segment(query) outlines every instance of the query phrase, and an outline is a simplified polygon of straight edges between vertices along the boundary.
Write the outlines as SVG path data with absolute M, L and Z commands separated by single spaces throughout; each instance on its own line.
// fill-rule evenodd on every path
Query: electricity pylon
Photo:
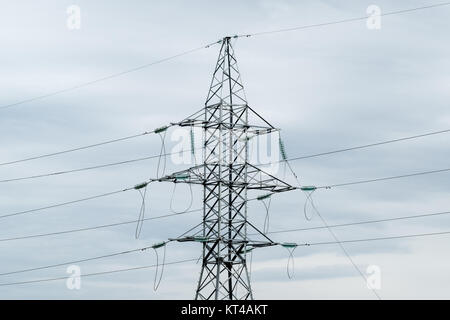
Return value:
M 263 190 L 269 194 L 293 190 L 292 186 L 249 163 L 248 142 L 253 137 L 278 131 L 268 122 L 256 113 L 247 103 L 235 55 L 231 43 L 231 37 L 224 37 L 221 42 L 221 47 L 204 108 L 201 112 L 178 123 L 181 127 L 201 127 L 203 131 L 203 164 L 162 177 L 157 181 L 170 181 L 176 183 L 196 184 L 203 186 L 203 214 L 202 229 L 192 236 L 173 239 L 180 242 L 191 241 L 201 242 L 203 246 L 202 267 L 195 296 L 196 299 L 208 299 L 242 300 L 253 299 L 252 291 L 247 266 L 247 252 L 256 247 L 271 246 L 274 242 L 247 220 L 248 190 Z M 250 227 L 262 240 L 250 240 L 247 232 Z

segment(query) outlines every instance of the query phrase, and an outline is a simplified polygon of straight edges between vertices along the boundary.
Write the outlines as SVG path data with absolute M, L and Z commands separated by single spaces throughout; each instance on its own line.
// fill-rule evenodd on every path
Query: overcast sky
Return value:
M 282 131 L 289 158 L 450 128 L 450 44 L 448 40 L 450 7 L 446 6 L 397 15 L 381 17 L 381 29 L 369 30 L 365 20 L 242 39 L 233 42 L 249 104 Z M 380 1 L 183 1 L 1 1 L 0 17 L 0 107 L 110 75 L 216 41 L 226 35 L 251 33 L 365 16 L 368 5 L 377 5 L 382 13 L 437 3 L 425 0 Z M 215 46 L 147 68 L 43 99 L 0 110 L 0 163 L 140 133 L 180 120 L 203 107 L 219 48 Z M 376 298 L 337 244 L 296 248 L 294 280 L 286 276 L 287 250 L 280 247 L 254 250 L 251 281 L 256 299 L 372 299 Z M 383 299 L 450 298 L 450 256 L 448 252 L 449 235 L 431 237 L 344 244 L 363 274 L 371 264 L 381 269 L 381 289 L 377 291 Z M 140 240 L 134 239 L 134 224 L 55 236 L 0 242 L 0 273 L 82 259 L 147 246 L 179 235 L 202 220 L 199 212 L 145 222 Z M 328 224 L 342 223 L 446 211 L 450 209 L 448 172 L 389 181 L 320 190 L 314 194 L 315 203 Z M 303 185 L 325 185 L 450 167 L 449 133 L 399 143 L 291 162 Z M 82 278 L 81 290 L 70 290 L 60 281 L 0 287 L 1 299 L 188 299 L 193 298 L 201 266 L 193 262 L 166 267 L 159 291 L 153 292 L 154 269 L 150 269 Z M 0 184 L 0 215 L 82 198 L 131 186 L 155 176 L 157 158 L 147 161 L 51 177 Z M 139 193 L 132 191 L 123 194 L 0 220 L 0 239 L 81 228 L 136 219 L 140 210 Z M 17 164 L 0 166 L 0 180 L 133 159 L 159 154 L 159 136 L 150 135 L 97 148 Z M 450 214 L 431 217 L 347 227 L 333 228 L 339 240 L 379 237 L 450 230 Z M 318 216 L 306 222 L 302 210 L 304 196 L 295 192 L 272 197 L 270 230 L 322 226 Z M 156 259 L 152 250 L 78 264 L 82 274 L 155 264 Z M 172 184 L 157 184 L 148 188 L 147 217 L 168 214 Z M 334 241 L 327 229 L 271 235 L 275 241 L 299 242 Z M 64 266 L 0 277 L 0 283 L 69 276 Z M 202 247 L 194 243 L 172 243 L 167 246 L 167 262 L 198 257 Z M 67 27 L 67 8 L 73 4 L 81 8 L 81 28 L 72 30 Z M 249 219 L 262 228 L 264 214 L 262 203 L 249 203 Z M 179 186 L 174 196 L 177 211 L 190 202 L 186 186 Z M 194 209 L 201 206 L 201 189 L 194 188 Z M 169 130 L 167 145 L 168 152 L 176 145 Z M 187 167 L 168 162 L 168 172 Z

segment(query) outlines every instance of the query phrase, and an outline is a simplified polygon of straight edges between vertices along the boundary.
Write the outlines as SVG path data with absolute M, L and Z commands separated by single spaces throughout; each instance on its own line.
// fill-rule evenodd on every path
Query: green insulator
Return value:
M 271 197 L 272 194 L 264 194 L 266 195 L 261 195 L 257 197 L 257 200 L 263 200 L 268 198 Z
M 182 180 L 186 180 L 190 178 L 190 174 L 178 174 L 174 175 L 175 180 L 179 181 Z
M 304 186 L 300 187 L 300 190 L 305 191 L 313 191 L 317 189 L 317 187 L 315 186 Z
M 279 145 L 280 153 L 282 157 L 282 159 L 286 161 L 287 159 L 287 155 L 285 149 L 284 143 L 281 139 L 280 137 L 279 139 Z
M 294 248 L 298 246 L 296 243 L 283 243 L 280 245 L 286 248 Z
M 162 242 L 160 243 L 155 244 L 151 247 L 154 249 L 160 248 L 166 245 L 166 242 Z
M 145 182 L 138 184 L 134 186 L 134 190 L 135 188 L 136 190 L 141 189 L 147 186 L 148 184 L 148 182 Z
M 155 133 L 160 133 L 166 131 L 168 128 L 168 126 L 163 126 L 165 127 L 161 127 L 154 130 Z
M 208 240 L 208 238 L 207 237 L 199 236 L 195 236 L 194 239 L 194 241 L 199 242 L 207 242 Z
M 195 150 L 194 145 L 195 147 L 194 133 L 192 127 L 190 131 L 190 136 L 191 150 L 191 154 L 193 155 L 195 154 Z

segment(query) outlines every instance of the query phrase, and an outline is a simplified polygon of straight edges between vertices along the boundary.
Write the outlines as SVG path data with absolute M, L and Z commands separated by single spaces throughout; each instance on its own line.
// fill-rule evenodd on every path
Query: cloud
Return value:
M 368 30 L 363 21 L 286 33 L 239 39 L 234 44 L 249 104 L 276 126 L 281 127 L 289 158 L 448 128 L 450 116 L 448 111 L 449 77 L 448 8 L 442 7 L 409 14 L 383 17 L 381 31 Z M 358 2 L 316 1 L 303 2 L 285 1 L 222 2 L 200 1 L 188 5 L 184 2 L 139 1 L 133 6 L 105 1 L 78 1 L 83 14 L 80 31 L 66 29 L 66 4 L 43 0 L 38 4 L 16 1 L 2 7 L 3 16 L 0 29 L 2 70 L 0 106 L 68 87 L 151 62 L 219 39 L 224 35 L 268 30 L 330 21 L 365 15 L 366 6 Z M 217 57 L 218 46 L 171 61 L 93 85 L 0 111 L 0 162 L 51 152 L 143 132 L 183 118 L 202 108 Z M 279 247 L 258 250 L 255 254 L 253 285 L 256 298 L 373 298 L 337 245 L 296 249 L 296 279 L 288 282 L 284 274 L 287 251 Z M 146 222 L 141 240 L 134 239 L 134 224 L 102 230 L 0 243 L 1 272 L 62 262 L 146 246 L 180 234 L 200 222 L 201 212 Z M 314 201 L 329 224 L 444 211 L 449 209 L 447 173 L 316 191 Z M 292 162 L 302 184 L 323 185 L 423 171 L 448 167 L 448 133 L 416 140 Z M 350 244 L 345 246 L 360 268 L 379 263 L 386 278 L 381 294 L 388 298 L 430 298 L 447 298 L 445 268 L 450 260 L 445 254 L 445 238 L 429 238 Z M 47 178 L 0 184 L 0 215 L 116 190 L 144 181 L 155 174 L 157 159 Z M 88 278 L 80 291 L 67 290 L 63 281 L 0 288 L 0 298 L 127 299 L 192 298 L 201 265 L 191 264 L 167 266 L 160 291 L 152 293 L 153 270 Z M 116 196 L 1 220 L 0 238 L 58 231 L 137 219 L 139 207 L 139 193 L 132 191 Z M 55 157 L 0 167 L 0 180 L 4 179 L 119 161 L 159 154 L 159 137 L 150 135 L 138 139 Z M 436 217 L 334 229 L 340 240 L 449 230 L 449 217 Z M 308 223 L 303 217 L 303 196 L 295 193 L 274 196 L 270 221 L 272 230 L 321 225 L 318 216 Z M 149 252 L 80 264 L 89 272 L 155 263 L 155 255 Z M 171 185 L 150 185 L 147 207 L 147 217 L 170 213 Z M 293 233 L 272 236 L 279 241 L 330 241 L 331 236 L 324 228 L 313 232 Z M 173 243 L 168 248 L 168 261 L 200 256 L 200 245 Z M 0 283 L 66 275 L 64 267 L 0 278 Z M 260 203 L 251 203 L 248 216 L 260 227 L 263 222 L 264 211 Z M 420 5 L 418 1 L 399 4 L 380 0 L 378 4 L 384 12 Z M 194 209 L 201 206 L 201 190 L 194 187 Z M 180 188 L 175 195 L 181 204 L 188 200 L 188 194 Z M 183 168 L 168 162 L 168 172 Z M 222 13 L 232 7 L 232 16 Z

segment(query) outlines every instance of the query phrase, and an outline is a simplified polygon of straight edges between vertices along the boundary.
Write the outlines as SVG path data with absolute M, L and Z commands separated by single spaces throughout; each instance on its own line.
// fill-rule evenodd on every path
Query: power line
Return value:
M 230 63 L 230 54 L 228 49 L 229 43 L 229 36 L 228 38 L 223 40 L 222 44 L 227 43 L 227 49 L 228 63 Z M 231 202 L 226 204 L 229 205 L 230 209 L 230 213 L 231 212 L 233 204 L 231 201 L 231 200 L 229 201 Z M 277 187 L 279 187 L 279 190 L 284 190 L 283 187 L 284 186 L 275 185 L 275 189 Z M 218 194 L 219 201 L 222 201 L 221 196 L 219 191 L 219 196 Z M 243 260 L 244 268 L 246 267 L 246 262 L 247 261 Z M 208 200 L 212 202 L 214 202 L 207 198 L 206 197 L 204 202 L 206 202 Z M 233 294 L 233 290 L 231 290 L 229 292 L 231 296 Z M 221 181 L 217 182 L 220 186 Z M 245 195 L 245 200 L 247 199 L 247 195 Z M 240 196 L 239 192 L 238 194 L 237 192 L 237 196 Z M 205 245 L 203 249 L 205 253 Z M 205 259 L 204 261 L 204 265 L 206 265 Z M 251 295 L 251 290 L 249 293 L 250 297 Z M 230 182 L 231 180 L 231 173 L 230 175 Z M 290 189 L 290 188 L 287 189 L 292 190 L 295 188 Z M 227 244 L 230 246 L 232 243 Z M 230 66 L 228 66 L 228 69 L 230 69 Z M 230 84 L 231 82 L 231 76 L 230 78 Z M 233 198 L 230 195 L 230 199 Z M 205 257 L 205 254 L 203 254 L 203 257 Z M 234 288 L 230 285 L 231 288 L 230 289 Z M 231 226 L 229 228 L 231 231 Z M 334 239 L 337 241 L 338 241 L 336 238 Z M 220 213 L 220 209 L 219 210 L 219 215 Z M 204 228 L 203 230 L 205 230 L 205 225 Z M 190 180 L 187 182 L 191 182 Z M 214 273 L 212 276 L 214 277 Z M 169 181 L 170 179 L 166 180 Z M 226 71 L 225 68 L 224 71 Z M 213 87 L 213 85 L 210 86 Z M 326 187 L 331 187 L 329 186 L 328 186 Z M 306 245 L 311 245 L 309 244 L 308 244 Z M 239 275 L 238 275 L 239 277 L 241 276 Z M 224 287 L 224 285 L 221 286 Z M 213 152 L 214 154 L 214 149 Z M 231 186 L 231 181 L 230 184 Z M 231 168 L 231 166 L 229 167 Z M 229 170 L 231 171 L 231 169 Z M 278 181 L 280 181 L 279 179 Z M 220 206 L 218 207 L 220 208 Z M 206 279 L 208 279 L 207 277 Z M 223 77 L 222 78 L 223 80 Z M 230 90 L 231 92 L 231 89 Z M 222 104 L 222 101 L 221 102 Z M 206 108 L 205 109 L 206 111 Z M 231 148 L 230 149 L 231 151 Z M 205 162 L 206 164 L 206 161 Z M 219 220 L 220 222 L 220 219 Z M 200 291 L 200 288 L 199 289 Z M 217 289 L 218 291 L 218 288 Z M 217 298 L 217 295 L 216 296 Z
M 32 209 L 25 210 L 7 214 L 0 215 L 0 219 L 15 216 L 36 212 L 59 207 L 71 204 L 82 202 L 104 197 L 129 191 L 135 189 L 135 187 L 129 187 L 124 189 L 88 197 L 69 201 Z M 55 234 L 59 234 L 75 232 L 106 227 L 137 222 L 138 220 L 128 221 L 114 224 L 97 226 L 78 229 L 74 229 L 60 232 L 30 236 L 24 236 L 27 237 L 37 237 Z M 143 221 L 156 219 L 194 212 L 204 210 L 200 208 L 197 209 L 189 210 L 185 212 L 165 215 L 164 216 L 154 217 L 144 219 Z M 0 241 L 20 240 L 23 237 L 15 237 L 17 238 L 4 239 L 0 239 Z M 247 200 L 247 202 L 254 201 L 258 198 L 252 198 Z
M 364 16 L 351 18 L 321 23 L 306 25 L 294 27 L 280 29 L 253 33 L 236 35 L 235 37 L 241 38 L 242 37 L 251 37 L 278 33 L 294 31 L 320 27 L 345 23 L 358 21 L 365 20 L 372 16 L 366 15 Z M 378 16 L 385 16 L 408 13 L 421 10 L 428 9 L 450 5 L 450 2 L 443 2 L 445 3 L 440 3 L 432 5 L 416 7 L 414 8 L 400 10 L 387 12 L 386 13 L 382 13 Z
M 155 133 L 163 128 L 168 128 L 179 124 L 177 123 L 173 123 L 151 131 L 147 131 L 142 133 L 123 137 L 105 141 L 93 144 L 83 146 L 50 153 L 39 155 L 11 161 L 0 163 L 0 166 L 2 166 L 19 163 L 49 157 L 73 152 L 87 149 L 101 146 L 113 143 L 127 140 Z M 142 159 L 134 159 L 129 162 L 145 160 L 146 158 Z M 194 115 L 198 113 L 198 111 L 193 114 Z M 165 156 L 163 153 L 161 156 Z M 187 151 L 182 151 L 185 152 Z M 168 155 L 170 154 L 165 154 Z
M 85 87 L 100 82 L 108 80 L 127 74 L 144 69 L 145 68 L 165 62 L 203 49 L 208 48 L 216 44 L 218 42 L 213 42 L 213 43 L 182 52 L 171 56 L 154 61 L 153 62 L 136 67 L 120 72 L 116 73 L 100 78 L 77 85 L 38 96 L 32 98 L 26 99 L 13 103 L 1 106 L 0 105 L 0 110 L 15 107 L 24 104 L 50 97 Z
M 41 174 L 8 179 L 0 180 L 0 183 L 5 183 L 19 181 L 35 179 L 54 176 L 62 175 L 72 173 L 87 171 L 97 169 L 105 168 L 113 166 L 128 164 L 158 158 L 186 152 L 191 152 L 190 148 L 189 150 L 182 150 L 182 151 L 166 153 L 144 157 L 116 162 L 98 165 L 80 168 L 67 170 L 62 171 L 52 172 Z
M 367 279 L 366 275 L 362 272 L 344 246 L 342 242 L 336 235 L 332 229 L 333 228 L 330 228 L 328 224 L 321 214 L 316 208 L 315 210 L 316 212 L 319 217 L 322 221 L 324 225 L 332 236 L 337 244 L 338 244 L 345 255 L 350 262 L 360 275 L 363 280 L 367 283 Z M 382 300 L 381 297 L 374 288 L 370 288 L 373 293 L 378 299 L 378 300 Z
M 339 242 L 344 243 L 353 243 L 364 242 L 377 241 L 386 240 L 399 239 L 406 238 L 423 237 L 432 236 L 445 235 L 450 234 L 450 231 L 444 231 L 442 232 L 423 233 L 415 234 L 409 234 L 405 235 L 391 236 L 372 238 L 357 239 L 347 240 L 342 240 Z M 299 244 L 299 245 L 304 246 L 308 246 L 325 245 L 334 244 L 338 243 L 333 241 L 330 241 L 326 242 L 316 242 Z
M 44 266 L 38 267 L 19 270 L 9 272 L 1 273 L 0 272 L 0 276 L 15 274 L 40 270 L 52 268 L 60 266 L 68 265 L 78 263 L 102 259 L 116 256 L 142 251 L 149 249 L 151 246 L 147 247 L 145 247 L 141 248 L 118 252 L 105 255 L 97 256 L 89 258 L 82 259 L 61 263 Z
M 146 218 L 141 220 L 134 220 L 115 223 L 99 225 L 96 226 L 74 229 L 45 233 L 31 235 L 21 236 L 6 238 L 0 238 L 0 242 L 5 242 L 19 240 L 35 238 L 58 235 L 80 232 L 100 229 L 118 226 L 136 223 L 140 221 L 145 221 L 154 220 L 176 216 L 182 215 L 190 213 L 199 212 L 203 210 L 202 208 L 192 209 L 193 210 L 184 211 L 179 213 L 175 213 Z M 31 212 L 39 210 L 43 210 L 46 208 L 52 208 L 56 206 L 60 206 L 64 205 L 68 203 L 64 203 L 43 208 L 29 210 L 23 213 Z M 247 199 L 247 202 L 257 200 L 257 198 Z M 5 217 L 10 215 L 4 215 L 0 217 L 0 218 Z M 78 200 L 78 202 L 82 200 Z M 73 203 L 75 202 L 68 202 Z
M 372 147 L 399 142 L 416 139 L 450 132 L 450 129 L 444 129 L 446 130 L 435 131 L 422 134 L 405 137 L 394 139 L 382 141 L 374 143 L 361 145 L 357 146 L 340 149 L 313 154 L 296 157 L 286 159 L 289 161 L 293 161 L 306 159 L 318 157 L 328 155 L 345 152 Z M 279 163 L 283 162 L 285 160 L 282 160 L 274 162 L 259 164 L 260 165 L 265 165 Z
M 5 242 L 51 236 L 95 230 L 130 224 L 138 222 L 140 220 L 132 220 L 126 221 L 81 228 L 45 233 L 13 237 L 5 238 L 0 238 L 0 242 Z M 328 226 L 331 228 L 359 225 L 377 223 L 400 220 L 412 219 L 435 216 L 445 215 L 450 214 L 450 210 L 442 212 L 423 214 L 404 216 L 389 218 L 345 223 L 330 225 Z M 274 234 L 296 232 L 314 230 L 327 228 L 324 226 L 318 226 L 315 227 L 287 229 L 267 232 L 267 234 Z M 184 212 L 157 216 L 143 219 L 142 221 L 147 221 L 154 220 L 198 212 L 202 211 L 202 207 Z M 255 199 L 250 199 L 247 201 L 252 201 Z
M 199 208 L 201 209 L 197 209 L 184 212 L 157 216 L 143 219 L 144 220 L 134 220 L 115 223 L 109 224 L 100 225 L 89 227 L 75 229 L 46 233 L 37 234 L 24 236 L 20 236 L 7 238 L 0 238 L 0 242 L 5 242 L 19 240 L 37 238 L 49 236 L 61 235 L 66 234 L 79 232 L 96 230 L 106 228 L 136 223 L 140 221 L 144 221 L 155 220 L 165 218 L 182 215 L 190 213 L 198 212 L 204 209 Z
M 441 232 L 425 233 L 402 235 L 372 238 L 359 239 L 345 240 L 340 240 L 340 243 L 351 243 L 364 242 L 377 241 L 399 239 L 405 238 L 422 237 L 444 235 L 450 234 L 450 231 L 445 231 Z M 17 282 L 5 283 L 0 283 L 0 286 L 4 286 L 24 284 L 52 281 L 59 280 L 64 280 L 68 277 L 60 277 L 58 278 L 51 278 L 34 280 Z M 105 274 L 112 273 L 150 268 L 156 267 L 158 265 L 152 265 L 148 266 L 138 267 L 133 268 L 121 269 L 109 271 L 93 273 L 89 274 L 84 274 L 83 277 Z M 323 245 L 338 244 L 334 241 L 329 241 L 327 242 L 321 242 L 301 243 L 297 246 L 312 246 Z M 197 258 L 193 259 L 183 260 L 165 263 L 167 265 L 189 262 L 196 261 L 199 259 Z M 64 265 L 70 264 L 76 262 L 67 262 L 58 265 Z M 23 272 L 27 272 L 19 270 L 18 272 L 12 272 L 14 273 Z M 101 257 L 93 257 L 99 259 Z M 57 266 L 57 265 L 53 265 L 49 267 Z M 135 250 L 141 250 L 140 248 Z M 83 261 L 87 261 L 85 258 Z
M 330 188 L 346 186 L 353 185 L 370 183 L 375 182 L 391 180 L 417 176 L 424 175 L 439 173 L 446 172 L 450 171 L 450 168 L 444 168 L 446 169 L 442 169 L 427 171 L 420 172 L 408 174 L 393 176 L 379 178 L 363 180 L 347 182 L 338 184 L 329 185 L 321 186 L 317 187 L 317 189 L 330 189 Z
M 153 131 L 147 132 L 142 133 L 111 140 L 109 140 L 98 143 L 88 145 L 65 150 L 61 151 L 34 156 L 22 159 L 16 160 L 0 163 L 0 166 L 2 166 L 19 163 L 49 157 L 63 154 L 82 150 L 100 146 L 113 143 L 127 140 L 146 135 L 153 133 L 154 133 L 154 129 Z
M 13 103 L 1 106 L 0 105 L 0 110 L 14 107 L 35 101 L 78 89 L 127 74 L 180 57 L 212 46 L 221 42 L 222 41 L 216 41 L 209 44 L 189 50 L 164 58 L 143 65 L 110 75 L 90 81 L 74 86 L 52 92 Z M 236 35 L 235 38 L 242 37 L 251 37 L 270 34 L 302 30 L 307 29 L 325 26 L 333 25 L 368 19 L 370 16 L 366 15 L 366 16 L 352 18 L 321 23 L 306 25 L 295 27 L 245 34 Z M 386 16 L 406 13 L 421 10 L 433 8 L 450 5 L 450 2 L 441 3 L 432 5 L 417 7 L 414 8 L 381 13 L 380 16 Z
M 152 268 L 158 267 L 160 265 L 146 265 L 148 266 L 135 267 L 131 268 L 119 269 L 107 271 L 93 273 L 83 274 L 82 277 L 86 277 L 93 276 L 109 274 L 122 272 Z M 16 282 L 0 283 L 0 286 L 7 286 L 27 284 L 45 282 L 61 280 L 67 280 L 67 276 L 63 277 L 49 278 L 33 280 Z M 197 258 L 193 259 L 189 259 L 170 262 L 166 262 L 163 264 L 168 265 L 180 264 L 183 263 L 197 261 Z
M 124 189 L 101 194 L 79 199 L 60 203 L 55 204 L 43 207 L 36 208 L 2 215 L 0 215 L 0 219 L 3 218 L 25 214 L 44 210 L 58 207 L 81 202 L 87 201 L 120 193 L 135 189 L 133 187 L 129 187 Z M 376 182 L 397 179 L 416 176 L 430 174 L 432 174 L 450 171 L 450 167 L 445 169 L 435 170 L 402 175 L 387 177 L 372 179 L 349 182 L 331 185 L 321 186 L 315 188 L 319 189 L 327 189 L 337 187 Z M 248 201 L 252 201 L 258 199 L 256 198 L 254 199 L 248 199 Z M 123 224 L 132 223 L 130 222 L 124 222 Z M 0 240 L 1 241 L 7 241 L 8 239 Z M 68 232 L 61 232 L 64 233 L 70 233 Z M 34 236 L 38 237 L 39 235 Z M 69 231 L 74 232 L 76 231 Z
M 426 217 L 437 216 L 450 214 L 450 211 L 445 211 L 443 212 L 432 213 L 426 214 L 420 214 L 416 215 L 402 216 L 390 218 L 371 220 L 362 221 L 345 223 L 329 225 L 328 227 L 332 228 L 352 226 L 359 225 L 377 223 L 392 221 L 411 219 L 421 218 Z M 316 226 L 318 227 L 298 228 L 292 229 L 288 229 L 273 231 L 268 232 L 268 234 L 274 234 L 294 232 L 313 230 L 321 229 L 325 229 L 325 226 Z
M 346 249 L 343 244 L 338 238 L 337 236 L 316 207 L 313 201 L 310 197 L 313 193 L 310 193 L 309 200 L 314 210 L 321 220 L 324 226 L 332 236 L 354 268 L 358 273 L 363 281 L 367 284 L 367 279 L 364 273 L 360 269 Z M 300 189 L 302 189 L 300 182 L 297 175 L 292 168 L 287 160 L 285 160 Z M 371 288 L 372 293 L 375 295 L 378 300 L 381 300 L 381 296 L 377 293 L 375 289 Z M 308 195 L 306 200 L 308 201 Z M 305 218 L 307 218 L 305 213 Z M 292 258 L 292 251 L 291 256 Z
M 44 210 L 63 206 L 76 203 L 87 201 L 95 199 L 109 196 L 135 189 L 133 188 L 135 187 L 130 187 L 124 189 L 110 192 L 92 196 L 87 197 L 75 200 L 68 201 L 55 204 L 43 207 L 25 210 L 7 214 L 0 215 L 0 219 L 8 217 L 21 215 L 29 213 L 36 212 Z
M 422 134 L 399 138 L 368 144 L 351 147 L 313 154 L 286 159 L 286 161 L 292 161 L 306 159 L 355 150 L 388 144 L 398 142 L 416 139 L 450 132 L 450 128 L 445 130 L 435 131 Z M 160 157 L 160 155 L 153 155 L 151 156 L 117 162 L 75 169 L 29 176 L 0 180 L 1 183 L 26 180 L 47 177 L 90 170 L 103 168 L 113 166 L 126 164 L 148 160 Z M 0 166 L 20 162 L 41 158 L 64 153 L 88 148 L 114 142 L 132 138 L 151 133 L 155 133 L 152 131 L 141 134 L 109 141 L 92 145 L 68 150 L 40 156 L 32 157 L 20 160 L 12 161 L 13 162 L 0 163 Z M 161 156 L 167 156 L 179 153 L 189 152 L 192 150 L 183 150 L 181 151 L 162 154 Z M 285 160 L 276 161 L 259 164 L 256 166 L 262 166 L 284 162 Z M 194 150 L 198 150 L 202 148 L 197 148 Z
M 146 221 L 172 217 L 202 211 L 202 208 L 194 209 L 177 213 L 174 213 L 163 215 L 147 218 L 140 220 L 133 220 L 113 223 L 100 225 L 89 227 L 74 229 L 59 231 L 44 233 L 34 234 L 25 236 L 21 236 L 6 238 L 0 238 L 0 242 L 5 242 L 19 240 L 38 238 L 65 234 L 78 232 L 95 230 L 114 227 L 124 225 L 135 223 L 141 221 Z M 257 200 L 257 198 L 247 199 L 247 202 Z M 37 210 L 45 210 L 43 209 L 34 209 Z

